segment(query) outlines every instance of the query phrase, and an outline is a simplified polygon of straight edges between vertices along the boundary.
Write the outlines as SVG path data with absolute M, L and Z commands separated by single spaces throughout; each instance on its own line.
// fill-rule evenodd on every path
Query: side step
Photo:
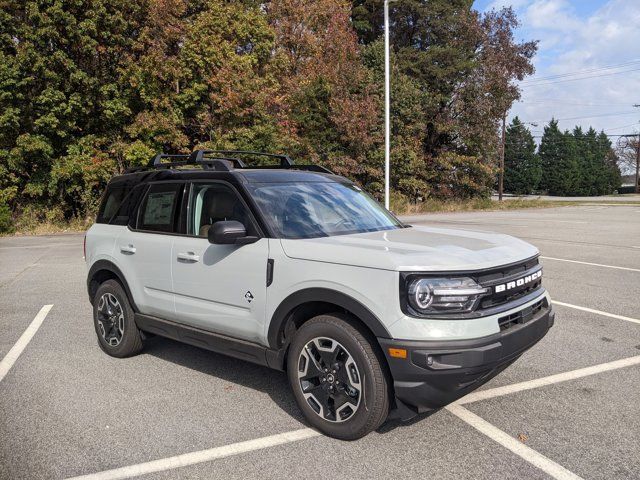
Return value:
M 136 324 L 140 330 L 182 342 L 188 344 L 271 368 L 282 370 L 282 362 L 278 361 L 281 356 L 279 352 L 258 344 L 188 326 L 171 321 L 147 315 L 136 313 L 135 318 Z

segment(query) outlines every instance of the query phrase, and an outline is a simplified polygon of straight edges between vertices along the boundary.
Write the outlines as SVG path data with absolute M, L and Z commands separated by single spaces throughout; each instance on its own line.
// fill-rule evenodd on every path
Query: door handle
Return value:
M 126 254 L 135 254 L 136 250 L 136 248 L 131 244 L 127 244 L 129 245 L 121 245 L 120 248 L 121 253 Z
M 200 257 L 193 252 L 187 252 L 185 253 L 178 253 L 177 256 L 177 260 L 185 262 L 194 263 L 199 261 Z

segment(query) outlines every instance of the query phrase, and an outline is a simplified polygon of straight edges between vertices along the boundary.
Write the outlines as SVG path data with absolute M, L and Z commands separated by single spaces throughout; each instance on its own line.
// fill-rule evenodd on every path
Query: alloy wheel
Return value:
M 118 346 L 122 340 L 124 332 L 124 314 L 122 306 L 114 295 L 110 293 L 105 293 L 100 298 L 97 310 L 97 320 L 101 335 L 107 344 L 113 347 Z
M 298 378 L 303 395 L 309 405 L 316 414 L 325 420 L 333 422 L 344 422 L 355 414 L 361 402 L 363 381 L 356 363 L 353 357 L 345 347 L 337 341 L 327 337 L 316 337 L 306 344 L 299 355 L 298 364 Z

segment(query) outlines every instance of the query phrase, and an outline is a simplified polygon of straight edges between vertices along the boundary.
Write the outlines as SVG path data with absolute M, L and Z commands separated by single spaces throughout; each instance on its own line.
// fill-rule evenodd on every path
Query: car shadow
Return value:
M 219 378 L 227 382 L 266 393 L 280 409 L 296 420 L 306 424 L 305 420 L 297 405 L 291 392 L 286 374 L 282 372 L 217 353 L 158 336 L 146 339 L 143 354 L 151 355 L 161 359 L 204 374 Z
M 285 373 L 245 361 L 237 359 L 159 336 L 154 336 L 145 341 L 144 353 L 198 372 L 218 378 L 230 383 L 266 393 L 278 407 L 294 419 L 306 425 L 306 421 L 299 409 L 292 393 Z M 420 414 L 408 421 L 403 421 L 392 419 L 388 420 L 375 431 L 380 434 L 390 433 L 398 428 L 410 426 L 427 418 L 440 410 Z
M 390 419 L 383 423 L 376 431 L 377 433 L 381 434 L 385 434 L 393 431 L 398 428 L 405 428 L 420 422 L 442 410 L 443 409 L 439 409 L 428 412 L 419 414 L 415 417 L 409 420 L 405 421 L 394 419 Z

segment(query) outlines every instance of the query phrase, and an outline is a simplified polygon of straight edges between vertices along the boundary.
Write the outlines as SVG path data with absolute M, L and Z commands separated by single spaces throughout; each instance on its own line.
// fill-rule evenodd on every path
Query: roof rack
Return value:
M 198 156 L 194 155 L 199 151 L 195 151 L 190 154 L 169 154 L 159 153 L 150 161 L 146 169 L 170 169 L 176 167 L 195 165 L 201 165 L 204 169 L 220 171 L 229 171 L 235 167 L 244 168 L 244 164 L 238 159 L 234 158 L 217 157 L 213 158 L 203 158 L 203 155 Z M 164 159 L 170 159 L 176 161 L 163 162 Z
M 284 168 L 288 168 L 294 165 L 294 163 L 290 157 L 286 155 L 252 151 L 234 150 L 196 150 L 191 155 L 195 161 L 202 160 L 206 155 L 208 159 L 210 155 L 219 155 L 226 158 L 229 155 L 239 155 L 260 156 L 272 158 L 276 158 L 280 160 L 280 167 Z M 241 168 L 244 168 L 244 164 L 240 159 L 236 159 L 242 164 Z M 219 157 L 213 157 L 214 159 Z
M 189 154 L 171 154 L 159 153 L 152 159 L 146 167 L 136 167 L 128 169 L 125 173 L 133 173 L 150 169 L 170 169 L 176 167 L 194 165 L 200 165 L 203 169 L 219 171 L 230 171 L 234 169 L 243 169 L 248 167 L 241 159 L 231 155 L 261 156 L 279 159 L 279 165 L 255 166 L 249 168 L 264 169 L 290 169 L 311 171 L 325 173 L 333 173 L 324 167 L 317 165 L 298 165 L 293 162 L 289 156 L 282 154 L 274 154 L 261 152 L 234 150 L 196 150 Z M 172 161 L 164 163 L 165 158 Z

